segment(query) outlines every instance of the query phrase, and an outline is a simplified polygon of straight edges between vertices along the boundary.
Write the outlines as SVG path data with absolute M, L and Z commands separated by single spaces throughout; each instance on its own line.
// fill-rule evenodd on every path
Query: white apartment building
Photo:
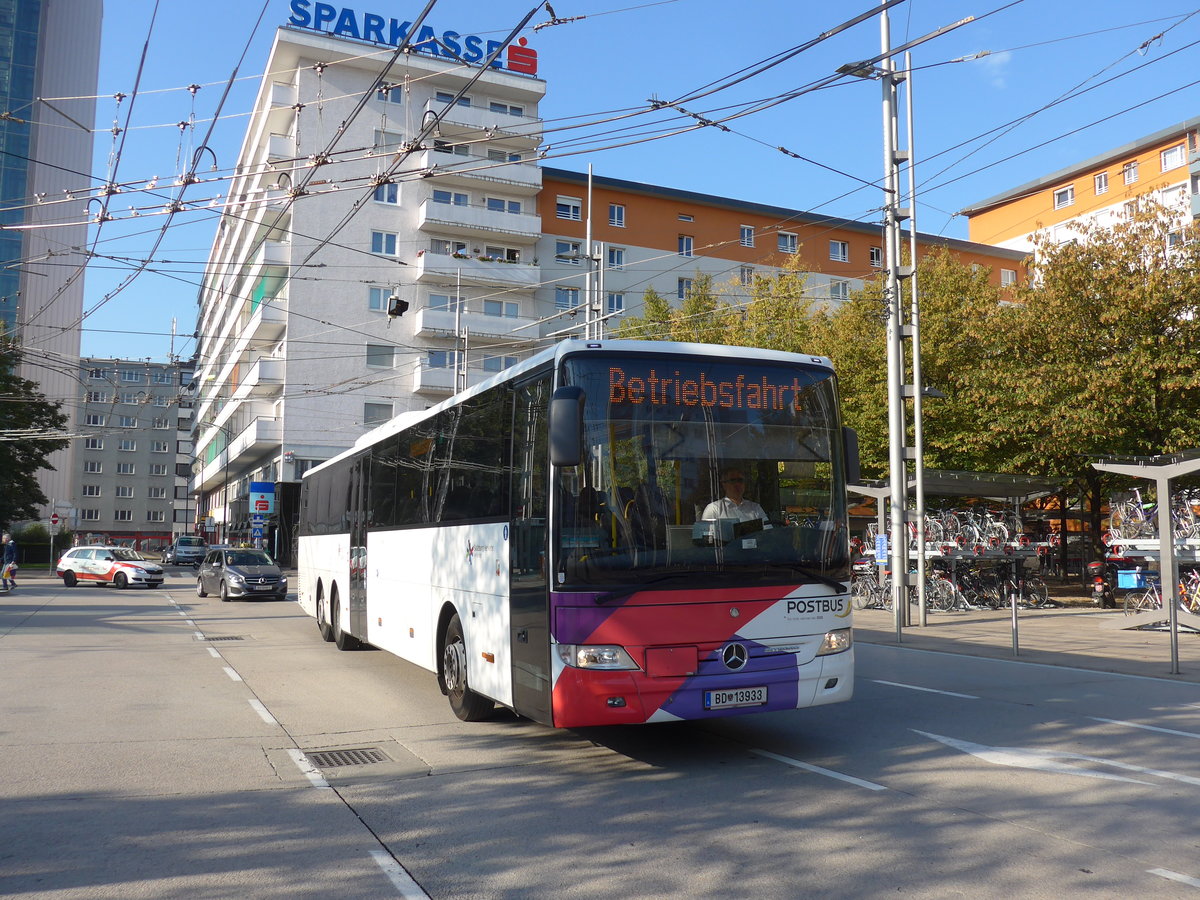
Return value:
M 500 366 L 538 337 L 533 293 L 541 278 L 533 251 L 542 231 L 535 204 L 542 180 L 533 154 L 541 139 L 537 108 L 546 84 L 535 77 L 503 68 L 481 69 L 424 53 L 403 54 L 384 74 L 392 49 L 287 26 L 278 30 L 217 233 L 199 300 L 194 492 L 199 520 L 212 541 L 243 540 L 249 531 L 248 495 L 250 482 L 294 483 L 307 468 L 349 446 L 362 433 L 403 410 L 424 408 L 454 391 L 456 333 L 465 332 L 472 347 L 471 381 Z M 291 535 L 267 534 L 266 545 L 286 558 Z M 281 489 L 277 521 L 289 522 L 291 494 Z M 386 313 L 392 295 L 410 304 L 398 319 Z M 421 147 L 407 144 L 436 119 Z M 371 90 L 382 73 L 383 90 Z

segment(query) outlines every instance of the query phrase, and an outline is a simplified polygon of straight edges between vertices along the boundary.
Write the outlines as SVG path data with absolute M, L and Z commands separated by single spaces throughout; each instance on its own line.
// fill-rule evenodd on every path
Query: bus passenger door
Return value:
M 369 472 L 370 458 L 363 456 L 354 462 L 350 475 L 349 494 L 347 507 L 349 519 L 349 621 L 351 634 L 366 641 L 368 624 L 366 593 L 367 563 L 367 539 L 366 528 L 367 514 L 364 508 Z
M 515 387 L 513 430 L 513 456 L 511 469 L 510 614 L 513 706 L 519 714 L 545 724 L 552 724 L 548 579 L 546 569 L 549 468 L 546 415 L 550 389 L 550 376 L 546 375 Z

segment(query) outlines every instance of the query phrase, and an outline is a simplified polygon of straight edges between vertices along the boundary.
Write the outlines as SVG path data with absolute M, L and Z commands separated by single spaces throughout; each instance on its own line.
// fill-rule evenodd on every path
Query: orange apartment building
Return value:
M 1177 124 L 1012 189 L 961 210 L 969 221 L 969 234 L 972 241 L 1025 251 L 1032 250 L 1032 238 L 1036 232 L 1049 230 L 1056 243 L 1076 237 L 1069 225 L 1084 218 L 1103 226 L 1112 225 L 1125 214 L 1126 204 L 1138 197 L 1152 197 L 1165 206 L 1179 211 L 1181 225 L 1200 214 L 1200 155 L 1197 151 L 1198 117 Z
M 543 279 L 539 307 L 567 311 L 579 305 L 587 272 L 586 247 L 589 212 L 594 265 L 603 267 L 602 313 L 640 314 L 644 291 L 651 286 L 664 297 L 682 300 L 698 275 L 708 275 L 732 303 L 757 275 L 776 274 L 792 257 L 799 256 L 814 301 L 838 302 L 882 270 L 884 263 L 881 226 L 775 206 L 593 175 L 588 209 L 588 174 L 543 166 L 538 208 L 543 233 L 538 248 Z M 965 262 L 989 268 L 994 284 L 1013 284 L 1024 277 L 1023 251 L 918 233 L 918 252 L 946 246 Z

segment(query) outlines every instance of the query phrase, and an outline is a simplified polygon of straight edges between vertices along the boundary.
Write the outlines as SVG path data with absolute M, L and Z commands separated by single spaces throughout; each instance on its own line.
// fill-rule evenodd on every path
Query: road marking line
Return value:
M 201 631 L 194 632 L 194 637 L 198 640 L 204 640 L 205 636 Z
M 278 722 L 260 701 L 252 698 L 248 701 L 251 706 L 266 723 L 272 725 L 278 725 Z
M 1146 870 L 1148 874 L 1156 875 L 1164 878 L 1182 883 L 1190 886 L 1200 888 L 1200 879 L 1184 875 L 1183 874 L 1159 868 Z
M 236 682 L 240 682 L 243 680 L 239 674 L 232 668 L 226 665 L 224 668 L 225 673 L 230 677 L 230 679 Z
M 429 896 L 397 861 L 384 851 L 380 850 L 370 850 L 370 854 L 398 890 L 402 896 L 408 900 L 428 900 Z
M 190 619 L 186 619 L 186 624 L 193 627 L 197 627 L 195 622 L 194 621 Z
M 295 763 L 300 770 L 317 789 L 331 789 L 328 783 L 316 768 L 302 751 L 297 749 L 289 749 L 288 752 Z
M 881 791 L 888 789 L 884 786 L 841 773 L 803 762 L 768 751 L 760 749 L 750 749 L 754 754 L 769 758 L 790 766 L 866 788 L 872 790 Z
M 875 683 L 918 691 L 926 692 L 967 699 L 979 699 L 979 697 L 973 695 L 906 684 L 876 679 L 874 679 Z
M 1126 721 L 1095 717 L 1087 717 L 1096 721 L 1138 729 L 1192 738 L 1200 738 L 1200 733 L 1196 733 L 1164 728 L 1160 727 L 1140 724 Z
M 215 658 L 221 658 L 219 652 L 213 647 L 209 646 L 207 649 L 211 656 Z
M 177 610 L 178 615 L 182 617 L 186 617 L 187 613 L 186 612 L 181 610 Z

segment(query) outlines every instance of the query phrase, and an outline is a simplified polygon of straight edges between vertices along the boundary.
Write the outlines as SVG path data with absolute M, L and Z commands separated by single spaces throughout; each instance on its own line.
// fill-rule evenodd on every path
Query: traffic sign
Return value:
M 251 529 L 251 538 L 256 541 L 261 540 L 263 536 L 263 529 L 260 527 L 255 527 Z
M 52 525 L 58 525 L 60 520 L 60 519 L 57 513 L 55 513 L 50 517 L 50 521 Z

